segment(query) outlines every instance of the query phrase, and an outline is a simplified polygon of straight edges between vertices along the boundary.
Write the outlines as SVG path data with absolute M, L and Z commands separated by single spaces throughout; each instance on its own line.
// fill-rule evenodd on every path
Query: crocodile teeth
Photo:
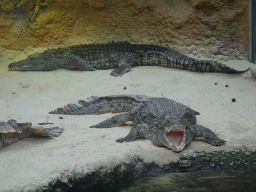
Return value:
M 183 131 L 181 127 L 173 127 L 171 128 L 167 128 L 164 130 L 168 132 L 173 131 Z

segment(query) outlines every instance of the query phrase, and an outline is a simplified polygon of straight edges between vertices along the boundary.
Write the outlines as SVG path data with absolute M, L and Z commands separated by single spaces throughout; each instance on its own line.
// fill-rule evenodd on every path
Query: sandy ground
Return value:
M 60 70 L 49 72 L 7 72 L 7 65 L 14 60 L 10 57 L 2 57 L 0 69 L 0 121 L 6 121 L 12 118 L 20 122 L 32 122 L 34 126 L 41 122 L 49 122 L 66 129 L 60 137 L 50 139 L 36 138 L 29 138 L 19 141 L 0 151 L 0 191 L 26 191 L 35 187 L 46 184 L 56 177 L 64 177 L 73 171 L 80 172 L 86 172 L 91 171 L 101 165 L 108 164 L 113 164 L 126 160 L 128 155 L 139 155 L 147 161 L 153 160 L 162 163 L 178 160 L 182 156 L 191 155 L 195 151 L 231 150 L 246 146 L 250 149 L 256 149 L 256 82 L 249 78 L 250 72 L 240 75 L 234 75 L 211 73 L 197 73 L 160 67 L 137 67 L 121 77 L 116 78 L 109 75 L 112 70 L 105 70 L 93 72 L 84 72 Z M 51 115 L 47 112 L 70 103 L 75 103 L 79 100 L 92 96 L 115 95 L 123 94 L 139 94 L 169 98 L 185 104 L 202 114 L 198 117 L 198 124 L 208 127 L 214 131 L 222 139 L 228 141 L 224 146 L 215 147 L 201 141 L 194 141 L 180 153 L 175 153 L 165 148 L 156 147 L 148 140 L 138 139 L 133 142 L 120 144 L 114 141 L 118 138 L 126 136 L 129 132 L 131 126 L 103 129 L 90 129 L 89 126 L 96 124 L 114 115 L 112 114 L 81 116 L 62 116 L 64 119 L 59 119 L 60 115 Z M 237 69 L 245 69 L 249 67 L 256 69 L 256 65 L 250 63 L 246 61 L 230 61 L 224 63 Z M 236 102 L 231 102 L 232 98 L 236 98 Z

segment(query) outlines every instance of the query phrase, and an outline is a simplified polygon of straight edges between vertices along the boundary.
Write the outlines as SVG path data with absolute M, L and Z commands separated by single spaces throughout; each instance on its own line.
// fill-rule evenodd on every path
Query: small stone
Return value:
M 216 83 L 215 81 L 215 85 L 218 85 L 217 81 Z
M 63 117 L 59 117 L 59 119 L 63 119 Z
M 234 98 L 232 98 L 232 102 L 236 102 L 236 99 Z
M 30 86 L 28 85 L 24 85 L 26 86 L 22 86 L 22 88 L 28 88 Z

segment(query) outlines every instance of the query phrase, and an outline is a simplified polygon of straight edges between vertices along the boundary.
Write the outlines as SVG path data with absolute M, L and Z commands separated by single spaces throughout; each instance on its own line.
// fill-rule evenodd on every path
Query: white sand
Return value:
M 41 122 L 50 122 L 65 129 L 64 133 L 59 137 L 51 139 L 29 138 L 19 141 L 0 151 L 0 191 L 27 190 L 45 184 L 54 178 L 70 174 L 72 170 L 83 172 L 91 171 L 101 164 L 117 163 L 126 159 L 127 155 L 141 155 L 147 161 L 154 160 L 161 163 L 177 160 L 182 156 L 191 154 L 195 151 L 228 150 L 244 146 L 255 149 L 256 143 L 256 82 L 243 77 L 250 75 L 249 72 L 242 75 L 234 75 L 211 73 L 197 73 L 160 67 L 137 67 L 121 77 L 115 78 L 109 75 L 111 70 L 91 72 L 84 72 L 60 70 L 49 72 L 8 72 L 6 66 L 12 61 L 4 60 L 1 65 L 0 78 L 0 121 L 6 121 L 12 118 L 20 122 L 32 122 L 34 126 Z M 93 95 L 99 96 L 108 95 L 121 95 L 123 94 L 142 94 L 150 96 L 166 97 L 185 104 L 202 114 L 198 117 L 198 124 L 208 127 L 215 132 L 222 139 L 227 141 L 226 145 L 215 147 L 201 141 L 194 141 L 180 153 L 175 153 L 165 148 L 156 147 L 148 140 L 139 139 L 133 142 L 120 144 L 114 141 L 118 138 L 126 136 L 129 132 L 131 126 L 105 129 L 90 129 L 89 126 L 96 124 L 114 115 L 113 114 L 82 116 L 61 116 L 65 119 L 59 119 L 59 115 L 51 115 L 47 112 L 70 103 L 76 103 L 79 99 L 84 99 Z M 256 65 L 243 61 L 230 61 L 225 63 L 237 69 L 245 69 L 249 66 L 256 70 Z M 231 102 L 231 98 L 236 98 L 236 102 Z

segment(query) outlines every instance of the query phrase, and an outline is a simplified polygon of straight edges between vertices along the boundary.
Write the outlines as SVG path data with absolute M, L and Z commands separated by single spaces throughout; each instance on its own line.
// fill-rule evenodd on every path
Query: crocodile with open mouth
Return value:
M 48 113 L 53 114 L 76 115 L 96 115 L 108 113 L 121 113 L 96 125 L 91 126 L 91 128 L 108 128 L 122 125 L 129 121 L 133 121 L 133 125 L 129 133 L 126 137 L 115 140 L 118 142 L 129 142 L 134 140 L 139 137 L 142 138 L 150 139 L 154 145 L 170 149 L 175 152 L 182 151 L 186 145 L 190 144 L 195 137 L 203 137 L 206 142 L 217 146 L 225 143 L 226 141 L 219 139 L 217 135 L 208 128 L 196 124 L 196 116 L 200 113 L 184 105 L 173 100 L 162 97 L 152 97 L 141 95 L 121 95 L 119 96 L 105 96 L 99 97 L 93 96 L 85 100 L 78 101 L 78 104 L 69 104 L 61 108 L 57 108 L 57 109 Z

